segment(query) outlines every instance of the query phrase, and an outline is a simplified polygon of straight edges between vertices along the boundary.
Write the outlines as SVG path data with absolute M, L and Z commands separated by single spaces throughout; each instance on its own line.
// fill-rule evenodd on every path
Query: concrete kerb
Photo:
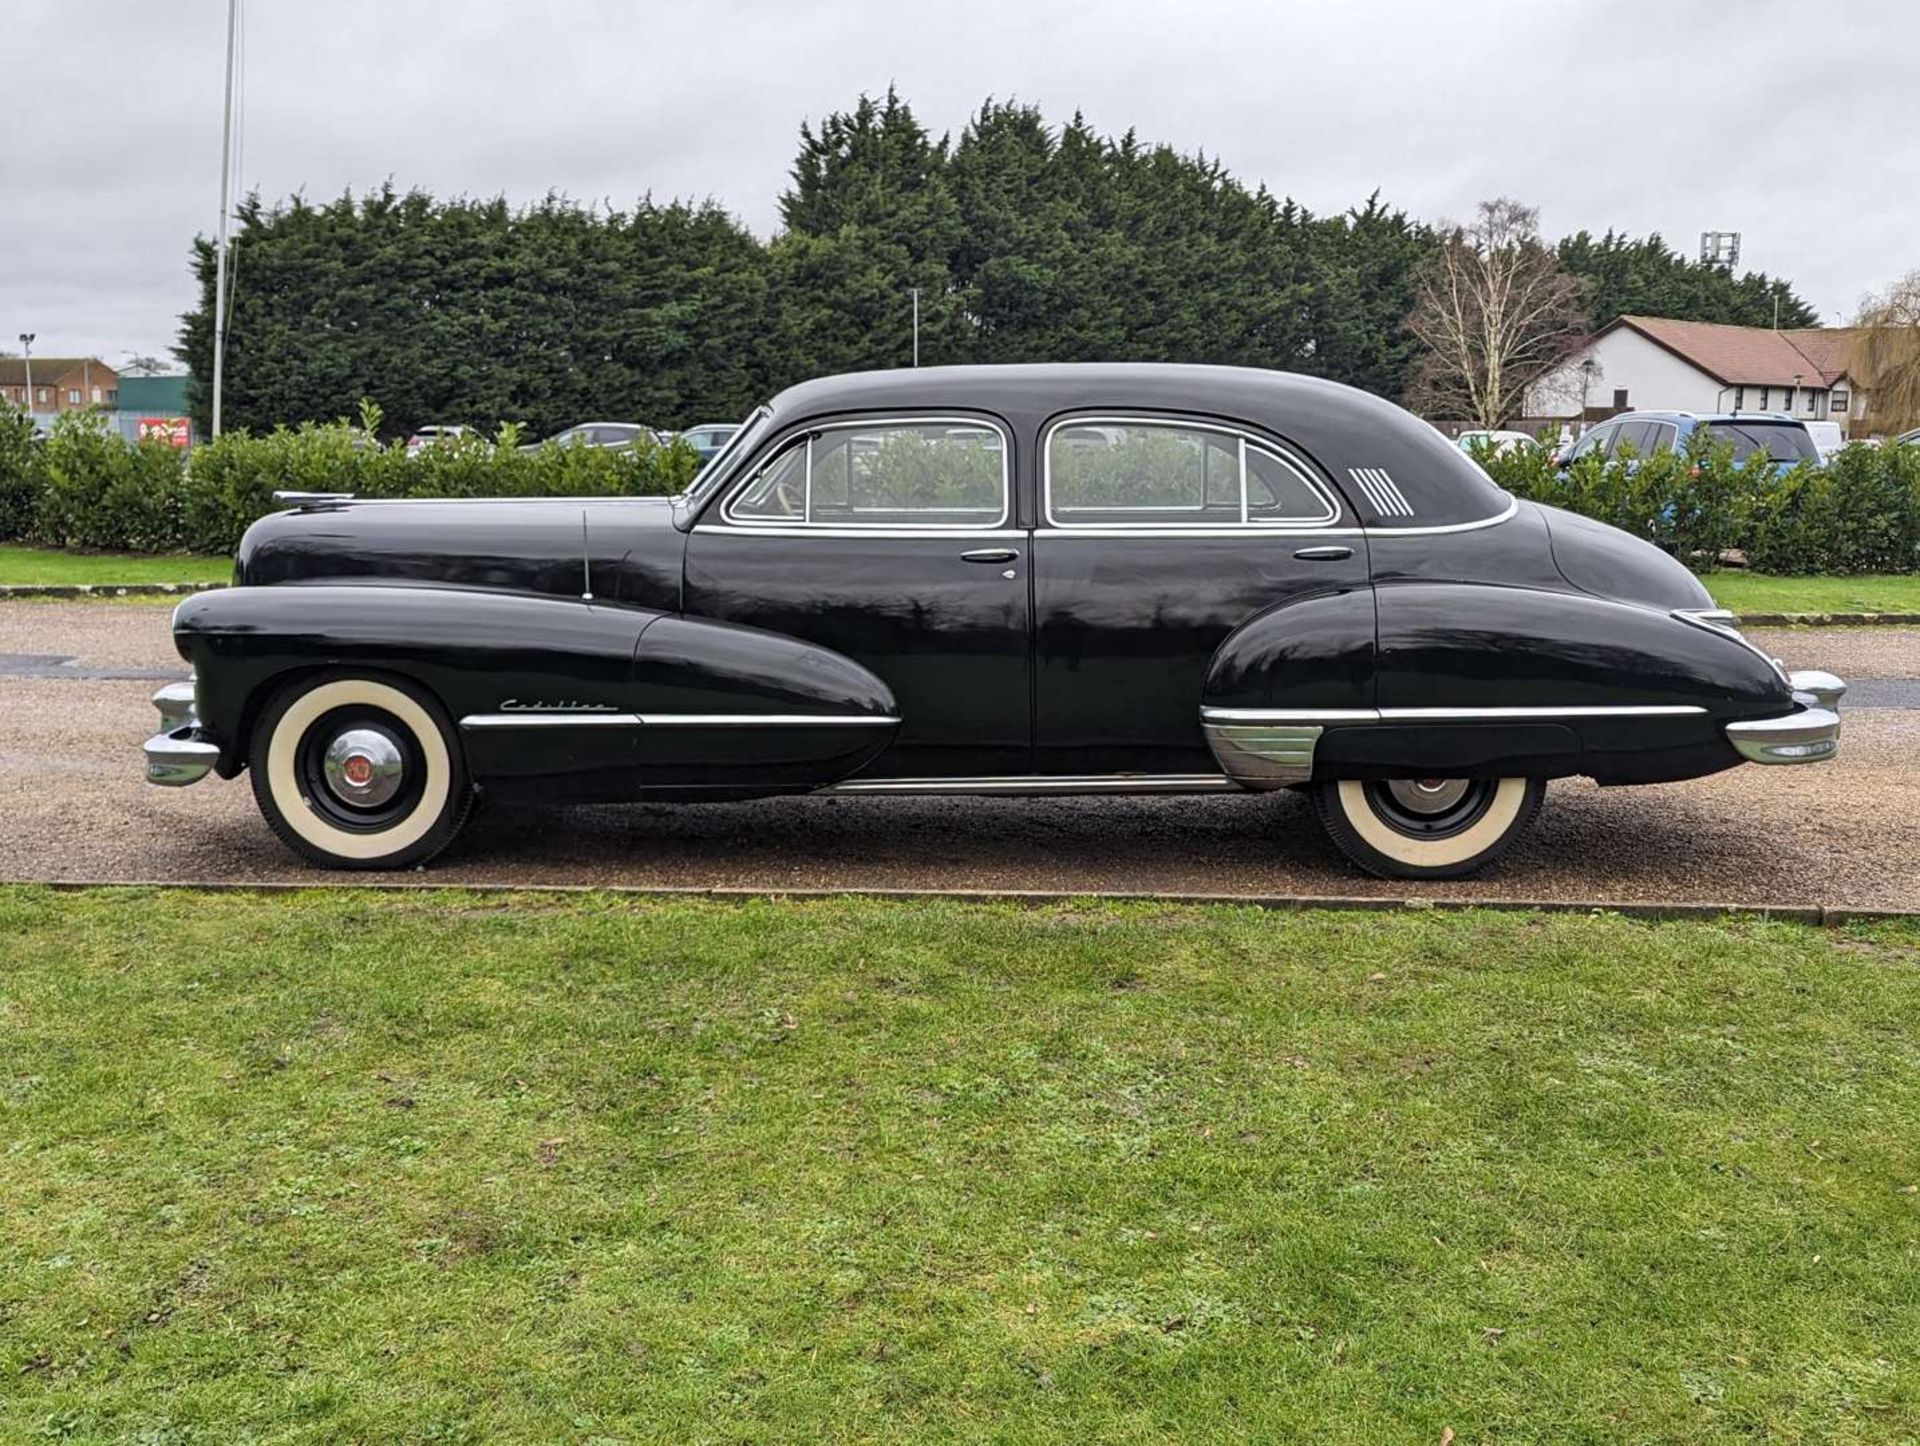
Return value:
M 1651 921 L 1759 918 L 1829 927 L 1858 923 L 1920 919 L 1920 909 L 1869 908 L 1833 905 L 1775 905 L 1717 901 L 1640 901 L 1431 898 L 1045 890 L 735 887 L 476 883 L 378 880 L 347 882 L 104 879 L 100 880 L 12 880 L 6 882 L 67 893 L 104 889 L 151 889 L 188 892 L 278 894 L 350 890 L 401 893 L 463 893 L 491 897 L 516 895 L 541 897 L 702 898 L 726 902 L 788 900 L 805 901 L 855 898 L 908 902 L 941 900 L 1036 907 L 1093 903 L 1137 903 L 1179 906 L 1238 906 L 1278 912 L 1318 910 L 1402 912 L 1460 912 L 1470 910 L 1564 914 L 1608 914 Z

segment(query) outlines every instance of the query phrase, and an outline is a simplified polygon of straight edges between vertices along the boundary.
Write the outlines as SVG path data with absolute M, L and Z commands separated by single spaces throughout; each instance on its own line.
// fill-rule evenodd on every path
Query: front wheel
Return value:
M 270 701 L 253 732 L 249 761 L 255 798 L 264 816 L 281 840 L 313 863 L 336 869 L 401 869 L 424 864 L 452 842 L 469 812 L 472 794 L 458 742 L 440 707 L 428 694 L 401 680 L 335 673 L 301 680 L 285 688 Z
M 1383 781 L 1340 780 L 1314 785 L 1315 807 L 1334 842 L 1351 861 L 1375 876 L 1410 879 L 1441 879 L 1468 876 L 1498 858 L 1533 820 L 1544 796 L 1544 783 L 1539 779 L 1508 778 L 1500 779 L 1398 779 Z

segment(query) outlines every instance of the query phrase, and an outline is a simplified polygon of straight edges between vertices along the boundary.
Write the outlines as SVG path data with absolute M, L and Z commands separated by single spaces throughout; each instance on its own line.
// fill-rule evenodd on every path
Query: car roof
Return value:
M 1254 368 L 1160 363 L 1056 363 L 909 368 L 846 374 L 809 381 L 780 392 L 769 405 L 773 433 L 824 414 L 959 411 L 989 412 L 1030 433 L 1065 413 L 1189 414 L 1250 424 L 1292 444 L 1336 478 L 1351 499 L 1376 526 L 1420 528 L 1484 522 L 1512 511 L 1512 499 L 1440 432 L 1393 403 L 1359 389 L 1316 377 Z M 1382 476 L 1391 484 L 1377 493 L 1386 507 L 1376 507 L 1368 487 Z
M 1787 423 L 1804 426 L 1803 422 L 1782 412 L 1753 410 L 1721 413 L 1702 413 L 1668 410 L 1636 410 L 1605 419 L 1600 425 L 1630 420 L 1652 420 L 1699 423 L 1758 422 Z

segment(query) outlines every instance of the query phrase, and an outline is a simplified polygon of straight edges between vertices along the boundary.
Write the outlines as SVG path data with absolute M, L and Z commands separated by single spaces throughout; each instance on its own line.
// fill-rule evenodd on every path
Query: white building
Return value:
M 1785 412 L 1805 421 L 1834 420 L 1844 431 L 1866 416 L 1866 398 L 1848 377 L 1846 357 L 1853 333 L 1843 328 L 1814 328 L 1789 331 L 1623 315 L 1588 339 L 1567 362 L 1531 386 L 1525 394 L 1525 417 L 1534 422 L 1593 420 L 1627 410 L 1668 410 L 1711 413 L 1750 411 Z

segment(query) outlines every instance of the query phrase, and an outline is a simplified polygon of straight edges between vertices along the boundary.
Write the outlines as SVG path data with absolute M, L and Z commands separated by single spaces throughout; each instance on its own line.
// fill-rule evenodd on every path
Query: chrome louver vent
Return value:
M 1381 468 L 1348 468 L 1349 475 L 1364 494 L 1376 513 L 1384 517 L 1413 518 L 1415 512 L 1388 472 Z

